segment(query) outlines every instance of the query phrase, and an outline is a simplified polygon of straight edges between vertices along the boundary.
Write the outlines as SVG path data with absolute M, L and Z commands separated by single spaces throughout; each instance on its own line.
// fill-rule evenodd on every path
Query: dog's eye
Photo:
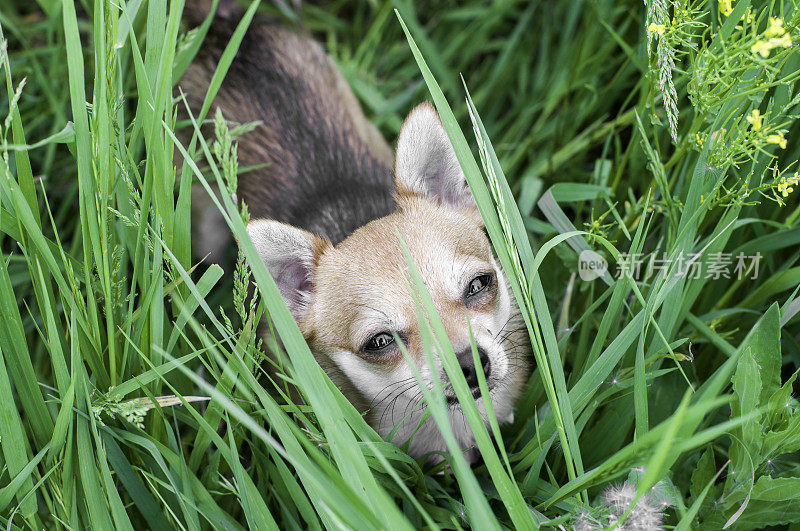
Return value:
M 465 295 L 466 298 L 472 297 L 486 290 L 490 285 L 492 281 L 492 274 L 480 274 L 471 280 L 467 288 Z
M 389 332 L 381 332 L 371 337 L 363 346 L 363 350 L 371 354 L 381 353 L 393 345 L 394 345 L 395 341 L 394 337 Z

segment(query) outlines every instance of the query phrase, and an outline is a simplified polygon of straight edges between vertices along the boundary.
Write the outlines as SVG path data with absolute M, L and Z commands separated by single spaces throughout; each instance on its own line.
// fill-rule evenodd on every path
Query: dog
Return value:
M 527 332 L 507 279 L 494 256 L 482 220 L 452 146 L 433 106 L 424 102 L 412 110 L 402 125 L 394 156 L 379 132 L 366 118 L 350 88 L 321 46 L 313 38 L 257 16 L 252 22 L 214 102 L 228 120 L 243 123 L 258 120 L 261 124 L 238 139 L 239 166 L 262 166 L 238 177 L 237 200 L 246 203 L 252 218 L 246 229 L 320 366 L 381 436 L 408 446 L 409 454 L 416 458 L 448 450 L 433 417 L 426 418 L 422 388 L 402 351 L 406 350 L 429 390 L 438 376 L 442 379 L 451 428 L 470 463 L 479 457 L 473 450 L 474 438 L 439 359 L 432 374 L 424 353 L 415 304 L 399 234 L 425 283 L 483 419 L 489 421 L 479 389 L 478 371 L 482 369 L 498 421 L 513 420 L 513 406 L 530 374 L 530 347 Z M 199 110 L 216 64 L 236 25 L 238 10 L 223 2 L 200 51 L 180 82 L 192 109 Z M 476 342 L 481 367 L 474 366 L 469 328 Z M 200 234 L 199 246 L 208 245 Z

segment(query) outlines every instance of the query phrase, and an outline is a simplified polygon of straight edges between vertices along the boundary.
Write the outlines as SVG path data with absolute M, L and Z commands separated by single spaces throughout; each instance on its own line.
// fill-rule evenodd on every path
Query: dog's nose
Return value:
M 468 347 L 457 354 L 457 359 L 462 370 L 467 383 L 471 389 L 476 389 L 479 385 L 471 347 Z M 491 372 L 490 360 L 484 349 L 478 346 L 477 350 L 486 380 L 488 380 Z

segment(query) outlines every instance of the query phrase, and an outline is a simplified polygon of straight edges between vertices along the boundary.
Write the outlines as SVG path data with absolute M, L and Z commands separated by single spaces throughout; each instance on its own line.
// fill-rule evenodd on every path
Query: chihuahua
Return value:
M 414 458 L 448 450 L 432 416 L 425 419 L 425 402 L 420 384 L 402 351 L 414 362 L 426 387 L 432 390 L 435 378 L 442 378 L 451 428 L 470 463 L 477 458 L 473 436 L 439 359 L 432 374 L 423 349 L 416 307 L 399 233 L 431 296 L 479 410 L 488 426 L 486 408 L 479 389 L 477 369 L 483 371 L 495 415 L 501 422 L 513 420 L 513 405 L 529 376 L 530 349 L 526 328 L 504 273 L 496 261 L 480 215 L 451 144 L 434 108 L 426 102 L 412 109 L 401 128 L 394 157 L 375 127 L 366 119 L 352 91 L 322 47 L 311 38 L 257 17 L 245 36 L 214 102 L 229 121 L 262 123 L 239 139 L 238 155 L 241 166 L 263 166 L 239 176 L 237 198 L 246 203 L 252 216 L 247 231 L 321 367 L 380 435 L 407 446 Z M 223 2 L 205 42 L 181 82 L 191 108 L 199 109 L 218 59 L 235 26 L 236 12 Z M 473 363 L 470 329 L 477 345 L 480 369 Z

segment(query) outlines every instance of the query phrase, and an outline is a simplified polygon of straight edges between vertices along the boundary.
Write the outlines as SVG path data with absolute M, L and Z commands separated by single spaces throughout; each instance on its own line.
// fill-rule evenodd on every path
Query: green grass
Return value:
M 224 56 L 203 110 L 187 124 L 176 124 L 175 110 L 185 105 L 174 90 L 205 32 L 183 33 L 180 1 L 0 1 L 0 25 L 9 50 L 0 57 L 6 88 L 0 107 L 0 515 L 5 528 L 432 528 L 569 527 L 586 518 L 609 524 L 602 493 L 609 485 L 629 480 L 640 504 L 652 504 L 654 491 L 666 501 L 665 522 L 680 529 L 753 528 L 800 521 L 800 407 L 796 399 L 800 352 L 800 184 L 782 194 L 800 155 L 798 48 L 776 45 L 765 59 L 750 50 L 780 13 L 787 35 L 800 44 L 800 14 L 793 1 L 735 1 L 728 16 L 713 2 L 681 0 L 665 13 L 660 1 L 526 2 L 442 2 L 429 9 L 409 1 L 302 3 L 252 4 Z M 200 264 L 191 252 L 190 184 L 231 186 L 237 171 L 230 154 L 231 133 L 209 105 L 255 9 L 307 26 L 327 47 L 372 120 L 391 141 L 411 107 L 422 99 L 433 101 L 450 136 L 530 332 L 536 369 L 517 406 L 514 425 L 486 430 L 468 402 L 464 408 L 484 460 L 472 468 L 455 452 L 445 465 L 428 466 L 378 436 L 320 370 L 244 230 L 246 218 L 226 195 L 219 205 L 242 246 L 238 263 Z M 412 279 L 428 354 L 441 356 L 458 396 L 469 396 L 420 278 Z M 272 380 L 264 374 L 254 324 L 265 311 L 293 366 Z M 718 253 L 732 253 L 731 278 L 707 279 L 675 274 Z M 669 262 L 649 277 L 617 275 L 616 265 L 635 253 L 655 253 Z M 612 265 L 602 278 L 584 282 L 578 275 L 578 253 L 592 248 Z M 757 278 L 738 278 L 733 269 L 738 255 L 762 254 Z M 191 134 L 208 119 L 217 123 L 216 139 L 195 135 L 186 147 L 176 142 L 179 125 Z M 437 388 L 426 396 L 433 417 L 453 446 Z M 246 262 L 262 299 L 256 308 L 246 303 Z M 287 384 L 298 385 L 304 403 L 288 401 Z M 174 153 L 196 154 L 180 167 L 173 168 Z M 752 127 L 753 108 L 764 116 L 762 128 Z M 625 506 L 620 514 L 635 519 L 637 510 Z

